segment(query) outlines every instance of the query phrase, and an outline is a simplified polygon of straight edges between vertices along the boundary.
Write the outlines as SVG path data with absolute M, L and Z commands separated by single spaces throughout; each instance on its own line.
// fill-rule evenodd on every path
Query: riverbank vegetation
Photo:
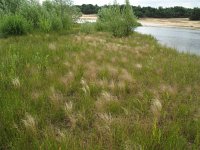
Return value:
M 78 18 L 81 14 L 77 7 L 75 7 L 72 5 L 70 0 L 59 0 L 61 1 L 55 0 L 50 1 L 48 0 L 43 2 L 42 5 L 36 0 L 17 0 L 19 1 L 11 0 L 1 0 L 0 3 L 0 20 L 1 18 L 0 27 L 0 31 L 4 36 L 9 35 L 19 35 L 28 33 L 35 31 L 44 32 L 57 31 L 64 30 L 69 31 L 73 26 L 73 24 Z
M 122 150 L 127 149 L 198 149 L 200 146 L 200 85 L 200 61 L 199 56 L 179 53 L 175 50 L 159 45 L 153 37 L 136 33 L 129 33 L 129 36 L 118 37 L 114 37 L 112 31 L 106 32 L 103 30 L 97 33 L 95 26 L 88 24 L 81 25 L 74 24 L 71 28 L 63 28 L 59 31 L 51 30 L 47 33 L 39 27 L 34 29 L 31 33 L 19 36 L 9 36 L 0 40 L 0 149 L 96 149 L 118 149 Z M 120 13 L 119 16 L 125 16 Z
M 134 9 L 134 14 L 139 18 L 189 18 L 192 20 L 200 20 L 199 16 L 200 12 L 200 8 L 192 8 L 194 9 L 189 8 L 179 7 L 179 6 L 167 8 L 160 7 L 158 8 L 146 7 L 136 6 L 132 6 L 133 11 Z M 100 9 L 103 8 L 110 7 L 107 5 L 103 6 L 99 6 L 90 4 L 86 5 L 87 4 L 85 4 L 76 7 L 80 8 L 81 12 L 84 14 L 97 14 Z M 122 8 L 123 8 L 123 5 L 119 6 Z

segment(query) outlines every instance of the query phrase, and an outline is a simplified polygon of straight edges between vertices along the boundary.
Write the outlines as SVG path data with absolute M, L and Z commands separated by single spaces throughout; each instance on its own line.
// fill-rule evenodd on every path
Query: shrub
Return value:
M 57 17 L 53 17 L 52 20 L 52 30 L 57 31 L 63 29 L 62 19 L 61 21 L 61 19 Z
M 73 21 L 71 17 L 72 16 L 66 15 L 62 18 L 63 28 L 66 30 L 71 30 L 71 29 L 73 25 Z
M 40 19 L 41 12 L 40 11 L 40 6 L 33 5 L 29 4 L 30 5 L 26 5 L 20 9 L 19 14 L 23 16 L 34 28 L 38 28 L 39 23 Z
M 103 9 L 99 11 L 98 16 L 99 14 L 99 18 L 97 22 L 97 30 L 101 30 L 108 31 L 112 32 L 113 35 L 117 37 L 127 36 L 131 34 L 134 27 L 137 26 L 137 23 L 135 15 L 134 16 L 132 8 L 130 5 L 128 0 L 126 0 L 126 4 L 122 10 L 121 10 L 119 5 L 116 2 L 114 5 L 107 8 L 103 8 Z
M 81 26 L 80 31 L 87 34 L 90 34 L 95 32 L 95 24 L 93 23 L 83 23 L 85 24 L 81 24 Z
M 41 17 L 39 21 L 39 27 L 41 31 L 46 32 L 50 32 L 52 27 L 52 23 L 50 19 L 42 17 Z
M 0 27 L 0 31 L 5 35 L 21 35 L 25 34 L 30 30 L 30 26 L 27 21 L 27 20 L 22 17 L 23 16 L 17 15 L 7 15 L 2 18 L 2 21 Z

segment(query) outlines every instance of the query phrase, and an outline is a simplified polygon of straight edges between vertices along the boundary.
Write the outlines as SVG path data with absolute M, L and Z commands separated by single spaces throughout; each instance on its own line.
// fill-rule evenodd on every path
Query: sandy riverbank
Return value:
M 149 18 L 141 18 L 143 19 L 139 19 L 139 22 L 144 26 L 158 26 L 173 27 L 181 27 L 185 28 L 200 29 L 200 21 L 191 21 L 187 18 L 175 18 L 165 19 Z
M 143 18 L 138 20 L 143 26 L 157 26 L 174 27 L 181 27 L 185 28 L 200 29 L 200 21 L 191 21 L 187 18 L 172 18 L 166 19 L 150 18 Z M 82 15 L 80 18 L 81 20 L 91 22 L 95 22 L 97 19 L 97 15 Z

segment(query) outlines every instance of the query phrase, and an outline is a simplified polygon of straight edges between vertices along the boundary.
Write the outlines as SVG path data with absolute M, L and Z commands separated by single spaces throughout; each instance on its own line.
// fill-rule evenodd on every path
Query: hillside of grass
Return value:
M 0 149 L 94 149 L 117 149 L 121 150 L 142 149 L 198 149 L 200 145 L 200 56 L 179 53 L 174 50 L 161 46 L 152 37 L 134 33 L 128 37 L 124 38 L 115 38 L 109 33 L 78 34 L 40 33 L 33 33 L 24 36 L 3 38 L 0 39 Z

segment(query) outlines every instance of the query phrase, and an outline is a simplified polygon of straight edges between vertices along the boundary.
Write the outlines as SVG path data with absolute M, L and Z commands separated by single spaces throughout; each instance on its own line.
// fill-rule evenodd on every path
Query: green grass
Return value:
M 174 50 L 161 46 L 151 37 L 135 33 L 127 38 L 113 38 L 109 33 L 94 33 L 89 35 L 81 34 L 60 34 L 56 33 L 46 34 L 35 33 L 24 36 L 0 39 L 0 149 L 118 149 L 199 149 L 200 143 L 200 57 L 193 55 L 179 53 Z

